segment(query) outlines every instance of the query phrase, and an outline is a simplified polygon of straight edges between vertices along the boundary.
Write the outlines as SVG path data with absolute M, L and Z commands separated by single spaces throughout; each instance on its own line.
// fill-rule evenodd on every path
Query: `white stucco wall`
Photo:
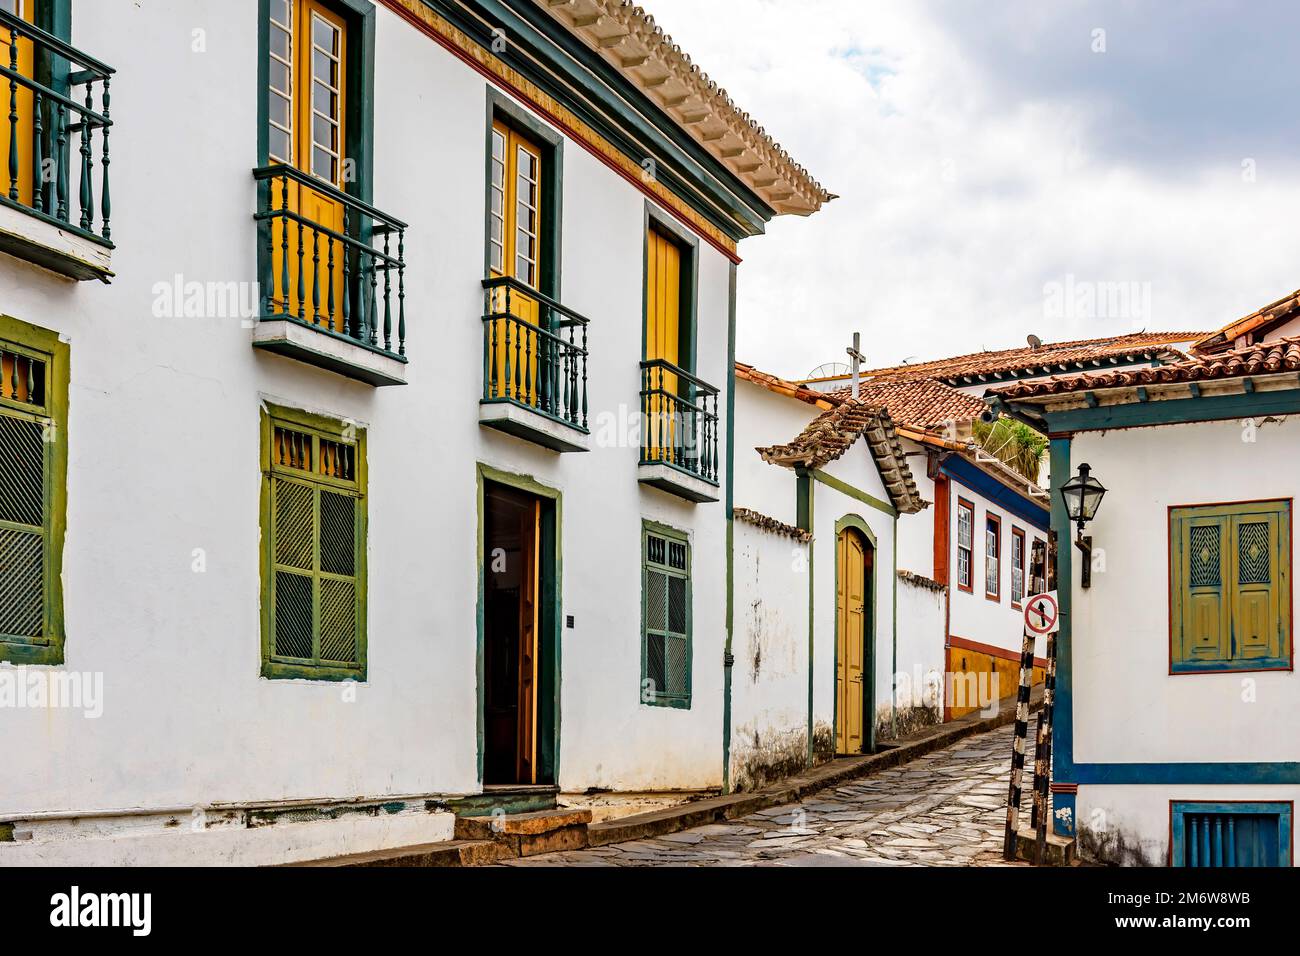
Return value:
M 899 523 L 899 568 L 930 578 L 934 577 L 934 523 L 937 517 L 942 518 L 935 506 L 934 481 L 927 476 L 927 458 L 924 447 L 904 437 L 901 441 L 907 457 L 907 461 L 922 500 L 930 502 L 931 506 L 915 514 L 901 517 Z
M 733 641 L 731 775 L 733 789 L 753 789 L 772 778 L 804 768 L 807 756 L 808 641 L 808 561 L 810 544 L 739 521 L 734 524 L 735 598 L 735 627 Z
M 476 461 L 531 477 L 563 493 L 563 612 L 576 619 L 562 634 L 561 787 L 641 790 L 719 786 L 726 528 L 720 503 L 693 505 L 636 483 L 637 447 L 600 439 L 602 417 L 634 414 L 639 400 L 645 196 L 575 141 L 564 143 L 562 301 L 590 318 L 592 452 L 562 456 L 479 426 L 487 81 L 381 6 L 377 25 L 374 205 L 412 224 L 406 236 L 409 385 L 378 390 L 254 348 L 240 318 L 154 316 L 157 282 L 256 282 L 253 167 L 257 159 L 257 5 L 255 0 L 153 4 L 103 0 L 75 5 L 75 44 L 118 68 L 113 84 L 114 282 L 74 284 L 7 257 L 0 258 L 5 313 L 63 334 L 71 345 L 67 538 L 64 567 L 66 670 L 103 674 L 103 717 L 58 710 L 0 712 L 7 746 L 0 815 L 122 813 L 201 806 L 472 793 L 476 791 Z M 369 678 L 348 702 L 337 684 L 259 678 L 259 404 L 265 399 L 359 422 L 369 430 Z M 693 702 L 687 711 L 640 704 L 640 528 L 643 517 L 684 529 L 693 546 Z M 726 383 L 729 262 L 703 240 L 699 245 L 698 373 L 721 388 Z M 193 28 L 206 29 L 206 53 L 190 52 Z M 442 820 L 424 830 L 425 840 L 451 833 Z M 202 549 L 206 572 L 193 572 L 195 549 Z
M 1295 449 L 1300 441 L 1300 420 L 1292 417 L 1248 427 L 1233 421 L 1077 434 L 1072 443 L 1071 468 L 1086 461 L 1108 490 L 1095 521 L 1088 526 L 1097 556 L 1090 590 L 1079 588 L 1079 558 L 1074 561 L 1071 689 L 1075 764 L 1260 763 L 1300 761 L 1300 748 L 1289 729 L 1300 715 L 1295 672 L 1169 674 L 1168 506 L 1293 497 L 1296 493 Z M 1140 853 L 1127 861 L 1164 865 L 1169 853 L 1170 801 L 1296 801 L 1300 786 L 1245 785 L 1079 785 L 1078 818 L 1086 848 L 1113 855 Z
M 1025 531 L 1025 587 L 1028 594 L 1032 542 L 1037 539 L 1046 541 L 1046 533 L 954 478 L 950 482 L 949 506 L 950 518 L 950 599 L 949 632 L 951 636 L 998 648 L 1019 657 L 1024 631 L 1023 611 L 1011 605 L 1012 528 Z M 957 512 L 959 497 L 973 504 L 972 567 L 972 589 L 966 592 L 958 585 L 958 535 Z M 985 528 L 989 514 L 1001 521 L 1001 556 L 999 566 L 1000 595 L 996 601 L 986 595 Z M 1035 655 L 1041 658 L 1045 653 L 1045 639 L 1038 638 Z
M 1075 762 L 1297 761 L 1300 753 L 1294 734 L 1279 732 L 1300 717 L 1300 685 L 1294 672 L 1169 674 L 1168 506 L 1294 497 L 1300 485 L 1295 466 L 1300 420 L 1293 417 L 1248 430 L 1235 421 L 1077 434 L 1072 444 L 1072 468 L 1085 461 L 1108 490 L 1095 521 L 1088 526 L 1097 556 L 1090 590 L 1077 588 L 1079 561 L 1074 561 L 1073 639 Z
M 898 583 L 898 672 L 895 703 L 899 713 L 913 723 L 942 717 L 943 687 L 945 668 L 943 635 L 945 624 L 947 596 L 945 592 L 900 579 Z

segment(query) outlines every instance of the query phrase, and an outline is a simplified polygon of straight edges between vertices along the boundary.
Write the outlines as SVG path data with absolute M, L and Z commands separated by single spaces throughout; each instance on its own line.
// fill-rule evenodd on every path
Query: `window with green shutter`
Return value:
M 647 521 L 643 526 L 642 545 L 643 592 L 642 666 L 642 703 L 655 705 L 689 708 L 691 692 L 691 560 L 689 539 L 684 533 Z
M 20 664 L 63 664 L 64 645 L 61 568 L 65 522 L 67 387 L 68 347 L 59 341 L 58 334 L 0 315 L 0 660 Z
M 1174 673 L 1291 668 L 1291 506 L 1289 501 L 1267 501 L 1197 507 L 1179 507 L 1170 509 L 1171 669 Z
M 354 426 L 298 411 L 278 407 L 265 410 L 262 423 L 263 473 L 262 539 L 263 543 L 263 675 L 270 678 L 365 679 L 366 671 L 366 496 L 365 431 Z

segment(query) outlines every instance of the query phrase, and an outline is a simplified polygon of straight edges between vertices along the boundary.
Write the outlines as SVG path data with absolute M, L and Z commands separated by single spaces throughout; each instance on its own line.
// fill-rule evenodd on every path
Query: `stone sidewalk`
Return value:
M 1001 856 L 1013 728 L 1007 726 L 960 741 L 901 765 L 810 796 L 806 801 L 764 809 L 744 817 L 646 839 L 506 861 L 511 866 L 866 866 L 927 865 L 931 866 L 1006 865 Z

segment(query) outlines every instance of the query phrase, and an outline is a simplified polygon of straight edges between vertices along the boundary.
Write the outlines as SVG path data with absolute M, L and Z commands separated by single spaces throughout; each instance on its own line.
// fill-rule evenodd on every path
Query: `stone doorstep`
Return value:
M 515 814 L 503 814 L 487 817 L 457 817 L 455 825 L 455 837 L 460 840 L 477 841 L 484 840 L 493 842 L 505 848 L 509 857 L 524 857 L 547 853 L 582 849 L 588 846 L 587 834 L 592 815 L 590 810 L 585 808 L 570 808 Z
M 1077 843 L 1074 839 L 1056 834 L 1048 830 L 1044 847 L 1042 865 L 1049 866 L 1072 866 L 1078 862 Z M 1034 859 L 1036 844 L 1036 831 L 1030 828 L 1022 827 L 1016 833 L 1016 859 L 1032 863 Z
M 524 835 L 533 836 L 568 827 L 588 825 L 592 818 L 592 810 L 585 808 L 566 808 L 560 809 L 535 811 L 515 814 L 500 814 L 492 816 L 456 817 L 455 830 L 457 839 L 479 840 L 496 838 L 502 836 Z

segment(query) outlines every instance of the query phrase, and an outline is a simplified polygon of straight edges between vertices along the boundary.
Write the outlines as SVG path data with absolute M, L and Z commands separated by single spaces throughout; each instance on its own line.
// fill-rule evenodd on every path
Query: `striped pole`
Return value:
M 1006 829 L 1004 839 L 1004 860 L 1014 860 L 1016 855 L 1016 842 L 1025 756 L 1025 743 L 1027 732 L 1035 637 L 1026 626 L 1023 638 L 1015 719 L 1012 762 L 1009 790 Z
M 1049 811 L 1048 802 L 1050 775 L 1056 660 L 1056 635 L 1053 631 L 1047 638 L 1047 663 L 1043 707 L 1040 716 L 1036 753 L 1034 801 L 1036 832 L 1034 859 L 1035 865 L 1041 865 L 1045 848 Z

